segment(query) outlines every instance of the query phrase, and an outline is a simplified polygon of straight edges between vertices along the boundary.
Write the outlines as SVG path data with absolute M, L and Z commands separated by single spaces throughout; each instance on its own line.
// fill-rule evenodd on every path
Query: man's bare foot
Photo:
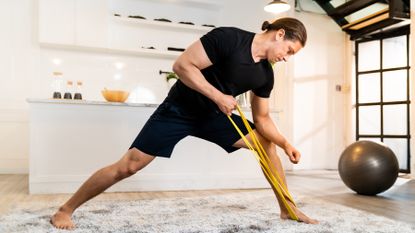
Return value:
M 62 229 L 71 230 L 75 228 L 74 222 L 73 224 L 71 217 L 72 213 L 64 210 L 65 209 L 61 207 L 55 214 L 51 217 L 50 222 L 53 226 L 59 229 Z
M 319 222 L 320 221 L 310 218 L 303 213 L 296 207 L 291 204 L 293 203 L 289 203 L 289 204 L 295 213 L 299 220 L 297 221 L 302 222 L 309 224 L 318 224 Z M 281 211 L 280 217 L 282 218 L 280 219 L 292 219 L 287 211 Z

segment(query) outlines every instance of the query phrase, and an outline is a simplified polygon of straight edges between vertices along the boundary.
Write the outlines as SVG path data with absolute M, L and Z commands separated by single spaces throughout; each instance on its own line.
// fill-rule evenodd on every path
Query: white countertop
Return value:
M 124 102 L 126 103 L 114 102 L 101 101 L 85 100 L 76 100 L 56 99 L 46 99 L 34 98 L 30 98 L 26 100 L 28 101 L 26 102 L 33 103 L 42 103 L 63 104 L 67 104 L 88 105 L 103 105 L 120 106 L 141 107 L 158 107 L 159 105 L 160 104 L 152 103 L 132 103 Z
M 93 105 L 114 106 L 118 106 L 139 107 L 157 107 L 161 104 L 153 103 L 132 103 L 124 102 L 126 103 L 112 102 L 103 101 L 89 100 L 77 100 L 55 99 L 50 99 L 32 98 L 28 98 L 27 101 L 29 103 L 37 103 L 56 104 L 60 104 L 81 105 Z M 244 111 L 251 111 L 251 107 L 242 107 L 240 108 Z M 281 110 L 271 109 L 270 112 L 273 113 L 278 113 L 282 112 Z

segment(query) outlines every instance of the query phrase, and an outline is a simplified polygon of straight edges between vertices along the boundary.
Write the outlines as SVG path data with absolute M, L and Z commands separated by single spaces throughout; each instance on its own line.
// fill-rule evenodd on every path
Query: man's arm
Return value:
M 269 114 L 269 107 L 268 98 L 264 98 L 257 96 L 254 94 L 251 102 L 253 119 L 257 132 L 261 134 L 264 137 L 280 147 L 280 148 L 284 149 L 285 153 L 288 155 L 290 160 L 294 163 L 298 163 L 301 155 L 288 141 L 282 134 L 274 123 L 272 119 Z
M 179 76 L 181 81 L 186 85 L 204 95 L 210 99 L 218 105 L 221 111 L 228 115 L 230 115 L 235 108 L 237 103 L 234 97 L 229 95 L 224 94 L 213 86 L 207 81 L 203 75 L 200 70 L 201 70 L 212 65 L 212 63 L 206 53 L 202 44 L 199 39 L 186 49 L 183 53 L 175 62 L 173 66 L 173 71 Z

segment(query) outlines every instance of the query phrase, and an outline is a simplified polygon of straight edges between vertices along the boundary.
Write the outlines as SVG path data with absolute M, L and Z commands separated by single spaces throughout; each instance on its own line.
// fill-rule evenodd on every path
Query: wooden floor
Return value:
M 357 195 L 350 191 L 341 181 L 336 171 L 303 171 L 287 172 L 287 178 L 289 187 L 294 196 L 309 196 L 331 202 L 347 206 L 399 221 L 415 224 L 415 180 L 411 180 L 406 178 L 399 178 L 393 187 L 387 191 L 377 196 L 365 196 Z M 32 202 L 55 202 L 62 203 L 67 200 L 71 195 L 67 194 L 39 195 L 28 195 L 28 175 L 0 175 L 0 215 L 12 210 L 13 206 L 30 204 Z M 239 192 L 248 192 L 251 190 L 203 190 L 201 191 L 180 191 L 158 192 L 105 193 L 95 199 L 104 200 L 122 200 L 145 199 L 163 198 L 172 197 L 186 197 Z

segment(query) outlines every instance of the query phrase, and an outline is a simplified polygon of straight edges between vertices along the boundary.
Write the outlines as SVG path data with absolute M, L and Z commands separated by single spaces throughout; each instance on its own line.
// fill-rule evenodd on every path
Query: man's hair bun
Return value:
M 270 26 L 270 23 L 268 21 L 264 21 L 262 25 L 262 28 L 261 28 L 264 32 L 264 30 L 268 30 Z

